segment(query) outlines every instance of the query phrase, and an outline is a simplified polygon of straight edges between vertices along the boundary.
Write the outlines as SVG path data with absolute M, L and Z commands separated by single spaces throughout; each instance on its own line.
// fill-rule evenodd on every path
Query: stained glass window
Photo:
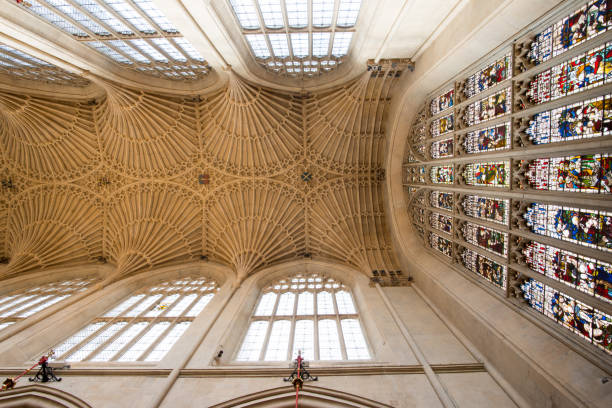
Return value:
M 430 114 L 435 115 L 448 109 L 454 106 L 454 90 L 455 89 L 451 88 L 432 100 L 430 104 Z
M 467 126 L 471 126 L 505 115 L 511 111 L 512 101 L 512 94 L 511 89 L 509 86 L 508 88 L 493 94 L 480 100 L 475 101 L 467 106 L 466 114 L 464 119 L 467 123 Z
M 528 266 L 534 271 L 549 277 L 590 295 L 612 303 L 612 265 L 602 261 L 552 246 L 533 241 L 531 241 L 523 250 Z
M 449 115 L 435 120 L 431 123 L 431 137 L 435 137 L 449 133 L 454 130 L 454 113 Z
M 77 293 L 84 291 L 98 279 L 92 278 L 77 278 L 69 280 L 49 283 L 29 289 L 21 289 L 9 292 L 0 298 L 0 328 L 5 328 L 21 321 L 28 317 L 40 312 L 70 297 Z
M 430 232 L 429 237 L 429 243 L 432 248 L 436 250 L 449 257 L 453 256 L 452 255 L 452 243 L 451 241 L 436 234 L 437 233 Z
M 593 155 L 571 156 L 535 159 L 529 163 L 526 175 L 530 186 L 538 190 L 561 191 L 609 194 L 612 186 L 612 158 L 607 154 L 597 154 Z
M 561 206 L 549 204 L 533 203 L 523 215 L 528 225 L 534 233 L 547 236 L 606 251 L 612 251 L 612 213 L 604 211 Z
M 588 341 L 612 355 L 612 316 L 594 308 L 536 280 L 530 279 L 521 285 L 523 296 L 531 307 Z
M 470 98 L 487 89 L 511 77 L 512 75 L 512 57 L 510 52 L 482 69 L 467 78 L 464 93 L 467 98 Z
M 511 134 L 510 129 L 510 122 L 505 123 L 474 131 L 468 132 L 465 138 L 464 147 L 468 154 L 480 153 L 482 152 L 509 149 L 511 144 L 510 139 Z
M 551 68 L 536 75 L 530 83 L 530 87 L 528 95 L 532 103 L 537 104 L 545 102 L 601 85 L 612 80 L 612 43 L 605 46 L 600 46 L 569 60 L 556 65 Z
M 431 152 L 432 158 L 436 159 L 441 158 L 453 157 L 453 144 L 454 146 L 453 138 L 448 138 L 450 139 L 445 139 L 440 141 L 436 141 L 431 144 Z
M 431 181 L 436 184 L 453 184 L 454 178 L 454 170 L 453 166 L 432 166 L 430 174 Z
M 54 347 L 55 354 L 54 359 L 76 362 L 83 361 L 160 361 L 178 340 L 194 319 L 205 307 L 219 289 L 214 281 L 199 277 L 186 277 L 178 280 L 164 282 L 132 295 L 97 318 L 86 327 Z
M 430 203 L 432 206 L 450 211 L 452 211 L 453 203 L 453 194 L 445 192 L 437 191 L 432 191 L 430 194 Z
M 466 195 L 462 203 L 465 214 L 471 217 L 501 224 L 508 224 L 509 218 L 509 200 L 496 198 L 484 197 L 476 195 Z
M 295 358 L 300 350 L 305 358 L 311 360 L 353 360 L 370 359 L 370 353 L 359 320 L 358 312 L 352 296 L 345 285 L 333 279 L 320 274 L 299 274 L 291 277 L 280 279 L 264 289 L 253 314 L 241 346 L 236 356 L 236 361 L 285 361 Z
M 435 212 L 430 215 L 430 223 L 431 227 L 449 234 L 452 233 L 452 217 Z
M 479 275 L 496 286 L 505 290 L 507 277 L 507 267 L 496 262 L 487 257 L 480 254 L 470 249 L 464 249 L 461 253 L 462 264 L 469 270 Z
M 587 3 L 585 7 L 581 7 L 570 15 L 553 25 L 548 27 L 536 36 L 530 47 L 529 58 L 537 64 L 544 62 L 553 56 L 557 56 L 579 44 L 607 30 L 610 26 L 610 17 L 609 2 L 606 0 L 595 0 Z
M 493 229 L 468 222 L 461 229 L 463 236 L 467 242 L 494 253 L 501 256 L 507 256 L 508 248 L 508 234 L 504 232 Z
M 507 187 L 509 185 L 510 169 L 510 163 L 506 161 L 500 162 L 487 162 L 472 164 L 467 164 L 465 169 L 464 176 L 467 185 L 482 186 Z
M 608 95 L 576 103 L 536 114 L 529 123 L 528 128 L 524 131 L 535 144 L 543 144 L 587 138 L 597 137 L 612 134 L 612 95 Z

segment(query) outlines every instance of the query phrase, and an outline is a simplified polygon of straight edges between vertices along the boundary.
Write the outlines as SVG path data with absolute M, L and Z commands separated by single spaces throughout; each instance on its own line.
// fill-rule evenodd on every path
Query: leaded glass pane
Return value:
M 500 162 L 487 162 L 471 164 L 467 164 L 463 175 L 465 179 L 466 184 L 470 185 L 479 186 L 507 187 L 509 185 L 510 171 L 510 164 L 507 160 Z
M 351 32 L 335 32 L 334 37 L 332 51 L 332 55 L 338 57 L 345 56 L 348 52 L 353 33 Z
M 508 234 L 500 231 L 468 222 L 463 226 L 462 231 L 463 236 L 466 241 L 472 244 L 487 250 L 501 256 L 507 256 L 508 246 Z
M 269 323 L 266 321 L 253 321 L 250 325 L 237 357 L 237 361 L 255 361 L 259 360 L 260 355 Z
M 452 255 L 452 242 L 447 239 L 440 236 L 432 232 L 429 235 L 429 243 L 432 248 L 436 250 L 449 257 L 453 256 Z
M 304 359 L 309 360 L 314 360 L 314 322 L 311 320 L 297 320 L 295 324 L 294 341 L 292 359 L 297 358 L 298 352 L 299 350 Z
M 271 54 L 266 41 L 265 35 L 261 34 L 247 34 L 246 38 L 250 45 L 254 53 L 257 58 L 269 58 Z
M 253 0 L 230 0 L 231 4 L 238 19 L 241 25 L 245 29 L 255 29 L 259 28 L 259 20 L 257 16 L 257 12 L 254 5 Z
M 161 322 L 156 324 L 149 330 L 133 345 L 117 360 L 121 362 L 134 361 L 139 359 L 142 355 L 162 334 L 170 325 L 170 322 Z
M 331 25 L 334 8 L 334 0 L 312 0 L 312 25 L 316 27 L 326 27 Z
M 294 313 L 295 294 L 291 292 L 286 292 L 288 293 L 284 293 L 280 296 L 276 312 L 276 316 L 286 316 L 293 315 Z
M 314 314 L 314 300 L 313 293 L 309 292 L 303 292 L 298 295 L 297 315 L 310 315 Z
M 280 0 L 258 0 L 259 6 L 261 11 L 265 26 L 272 29 L 281 28 L 284 26 L 283 14 L 282 13 Z
M 67 357 L 65 361 L 76 362 L 84 360 L 86 357 L 116 334 L 127 325 L 127 322 L 117 322 L 104 329 L 92 339 L 87 343 L 81 347 L 75 352 Z
M 212 299 L 215 296 L 212 294 L 207 294 L 203 296 L 196 303 L 185 315 L 185 316 L 192 317 L 197 317 Z
M 356 360 L 369 359 L 370 357 L 367 345 L 360 325 L 358 319 L 344 319 L 340 321 L 346 346 L 346 351 L 348 360 Z
M 285 3 L 289 25 L 292 28 L 300 28 L 308 26 L 308 0 L 286 0 Z
M 187 308 L 194 302 L 197 297 L 197 294 L 191 294 L 181 298 L 169 312 L 164 316 L 169 317 L 176 317 L 182 315 Z
M 123 315 L 133 317 L 134 317 L 139 315 L 146 310 L 147 310 L 163 296 L 160 293 L 155 295 L 150 295 L 145 298 L 137 304 L 137 306 L 133 308 Z
M 338 334 L 337 320 L 325 319 L 323 320 L 319 320 L 318 324 L 319 338 L 319 355 L 320 360 L 341 360 L 342 356 Z
M 63 356 L 63 355 L 75 346 L 93 334 L 106 324 L 103 322 L 98 322 L 89 325 L 72 336 L 54 348 L 55 355 L 50 359 L 59 358 Z
M 144 293 L 139 295 L 132 296 L 105 314 L 104 313 L 104 317 L 114 317 L 118 316 L 138 302 L 145 297 Z
M 148 326 L 149 322 L 138 322 L 133 325 L 129 326 L 123 333 L 108 345 L 90 361 L 109 361 L 124 347 L 141 332 L 144 328 Z
M 187 329 L 192 322 L 180 322 L 175 325 L 165 337 L 161 340 L 150 354 L 146 357 L 145 361 L 160 361 L 170 350 Z
M 340 291 L 335 294 L 339 314 L 355 314 L 356 312 L 354 304 L 351 296 L 349 292 L 344 291 Z
M 164 313 L 179 299 L 180 295 L 178 294 L 173 294 L 165 297 L 145 314 L 146 317 L 153 317 L 158 316 Z
M 276 301 L 277 295 L 278 294 L 270 292 L 263 295 L 260 300 L 257 308 L 255 312 L 255 316 L 268 316 L 272 315 Z
M 461 255 L 463 265 L 469 270 L 479 275 L 500 288 L 505 290 L 506 286 L 507 267 L 496 262 L 487 257 L 480 254 L 470 249 L 464 249 Z
M 269 361 L 282 361 L 287 359 L 288 346 L 291 327 L 291 322 L 288 320 L 278 320 L 273 323 L 264 360 Z
M 335 314 L 334 306 L 333 303 L 333 299 L 331 293 L 326 291 L 317 293 L 317 315 Z

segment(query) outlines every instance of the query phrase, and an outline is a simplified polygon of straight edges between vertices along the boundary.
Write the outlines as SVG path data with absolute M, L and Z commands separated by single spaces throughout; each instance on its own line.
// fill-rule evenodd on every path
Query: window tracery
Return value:
M 229 0 L 238 23 L 256 61 L 269 72 L 296 78 L 311 78 L 336 69 L 344 60 L 349 51 L 362 0 L 285 0 L 282 5 L 280 0 Z
M 293 360 L 300 349 L 306 360 L 355 360 L 370 359 L 370 352 L 361 325 L 358 312 L 349 289 L 340 282 L 320 274 L 298 274 L 291 277 L 278 280 L 265 288 L 251 317 L 247 331 L 236 356 L 236 361 L 278 361 Z
M 417 115 L 408 138 L 413 160 L 406 160 L 404 181 L 409 200 L 409 210 L 416 233 L 440 258 L 511 301 L 535 310 L 574 333 L 575 343 L 580 337 L 612 356 L 612 257 L 612 207 L 609 199 L 611 172 L 611 97 L 606 86 L 612 64 L 612 50 L 607 37 L 598 35 L 608 29 L 611 12 L 609 2 L 591 1 L 561 20 L 557 18 L 534 36 L 528 29 L 520 33 L 510 47 L 484 58 L 484 69 L 469 71 L 454 80 L 454 104 L 443 111 L 439 108 L 441 96 L 449 92 L 447 84 L 425 102 L 429 116 Z M 453 128 L 441 137 L 440 126 L 442 119 L 452 115 L 456 118 Z M 594 359 L 606 358 L 585 345 Z M 423 155 L 415 154 L 420 144 L 429 147 Z M 416 129 L 429 129 L 425 136 L 415 137 Z M 551 144 L 552 153 L 543 153 L 544 144 Z
M 172 80 L 199 80 L 208 73 L 209 67 L 206 61 L 192 45 L 157 7 L 152 0 L 31 0 L 20 4 L 23 8 L 42 20 L 55 26 L 104 56 L 125 67 L 145 74 Z
M 200 277 L 185 277 L 177 280 L 163 282 L 135 293 L 107 311 L 76 333 L 54 347 L 55 354 L 53 358 L 70 362 L 90 361 L 95 362 L 116 361 L 120 362 L 141 361 L 160 361 L 180 338 L 194 320 L 204 309 L 220 288 L 214 281 Z
M 48 283 L 32 288 L 24 290 L 23 289 L 9 292 L 0 298 L 0 330 L 10 326 L 23 320 L 28 317 L 40 312 L 76 294 L 84 291 L 98 279 L 93 278 L 76 278 L 74 279 Z

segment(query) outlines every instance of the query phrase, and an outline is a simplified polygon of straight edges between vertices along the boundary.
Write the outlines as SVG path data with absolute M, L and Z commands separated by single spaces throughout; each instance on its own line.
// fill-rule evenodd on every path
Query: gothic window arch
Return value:
M 68 362 L 90 361 L 95 362 L 115 361 L 120 362 L 142 361 L 159 362 L 180 338 L 195 319 L 212 299 L 219 289 L 215 281 L 202 277 L 184 277 L 149 286 L 132 294 L 91 322 L 86 326 L 54 347 L 54 359 L 64 360 Z
M 98 279 L 95 278 L 76 278 L 65 280 L 47 283 L 28 288 L 11 291 L 0 297 L 0 331 L 6 328 L 48 308 L 76 294 L 84 291 Z
M 254 309 L 245 335 L 236 356 L 236 361 L 286 361 L 295 358 L 299 350 L 307 360 L 366 360 L 372 358 L 360 321 L 358 310 L 349 288 L 340 282 L 322 274 L 299 274 L 280 279 L 264 288 Z
M 409 210 L 416 232 L 437 257 L 473 277 L 491 290 L 522 306 L 533 320 L 582 346 L 593 359 L 609 358 L 612 353 L 612 203 L 609 196 L 612 189 L 612 96 L 604 85 L 612 82 L 612 45 L 602 34 L 610 28 L 609 2 L 601 0 L 590 0 L 567 12 L 553 12 L 538 25 L 520 32 L 512 43 L 495 51 L 443 86 L 424 103 L 427 115 L 417 114 L 408 139 L 413 152 L 418 148 L 425 155 L 406 155 L 403 179 L 409 201 Z M 429 130 L 425 137 L 416 129 Z

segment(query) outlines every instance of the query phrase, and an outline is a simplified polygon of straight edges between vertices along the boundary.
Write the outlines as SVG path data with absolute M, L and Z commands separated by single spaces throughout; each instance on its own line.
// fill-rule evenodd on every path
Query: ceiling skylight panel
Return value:
M 109 57 L 117 62 L 127 64 L 132 64 L 132 61 L 127 58 L 115 50 L 107 46 L 103 42 L 97 41 L 87 42 L 85 43 L 90 46 L 105 55 Z
M 284 21 L 281 6 L 280 0 L 258 0 L 259 5 L 263 18 L 265 26 L 273 29 L 278 28 L 282 28 L 284 25 Z
M 341 0 L 340 3 L 336 23 L 336 25 L 343 27 L 350 27 L 355 25 L 359 13 L 361 2 L 361 0 Z
M 46 62 L 23 52 L 19 50 L 6 45 L 0 45 L 0 49 L 5 51 L 8 53 L 7 57 L 13 61 L 22 65 L 29 66 L 35 66 L 31 64 L 34 64 L 40 66 L 52 67 L 53 65 Z
M 154 38 L 150 40 L 154 43 L 174 60 L 179 61 L 186 62 L 187 60 L 183 54 L 177 50 L 177 48 L 172 45 L 166 38 Z
M 279 58 L 289 57 L 289 48 L 286 34 L 269 34 L 269 39 L 275 56 Z
M 182 37 L 171 38 L 191 59 L 198 61 L 205 61 L 201 54 L 197 51 L 189 41 Z
M 332 55 L 338 57 L 346 55 L 348 52 L 353 33 L 351 32 L 336 32 L 334 38 L 332 50 Z
M 72 0 L 81 6 L 81 7 L 94 16 L 104 24 L 105 24 L 111 28 L 116 32 L 123 35 L 130 35 L 134 34 L 132 30 L 127 27 L 127 26 L 101 6 L 94 0 Z
M 254 5 L 253 0 L 231 0 L 231 4 L 238 19 L 243 29 L 256 29 L 260 27 L 258 15 Z
M 169 20 L 157 7 L 151 0 L 133 0 L 140 9 L 152 20 L 165 32 L 170 33 L 176 33 L 180 32 L 176 28 Z
M 286 0 L 285 3 L 289 26 L 293 28 L 302 28 L 308 25 L 308 0 Z
M 334 0 L 312 0 L 312 25 L 318 27 L 327 27 L 331 25 L 332 21 L 333 14 L 334 8 Z
M 129 40 L 130 43 L 135 46 L 143 53 L 150 57 L 154 60 L 158 62 L 168 62 L 167 58 L 143 39 L 135 39 L 133 40 Z
M 70 34 L 80 37 L 88 37 L 88 34 L 71 23 L 51 10 L 35 0 L 30 0 L 31 6 L 26 9 L 34 13 L 56 26 Z
M 123 0 L 104 0 L 105 3 L 109 5 L 120 15 L 135 27 L 142 33 L 151 34 L 155 33 L 157 31 L 129 4 Z
M 141 63 L 150 63 L 149 59 L 148 59 L 140 53 L 135 50 L 131 47 L 125 42 L 120 40 L 113 40 L 107 42 L 118 49 L 131 58 Z
M 312 32 L 312 55 L 318 57 L 322 57 L 328 55 L 329 49 L 329 45 L 331 33 L 327 32 Z
M 247 34 L 246 37 L 254 53 L 257 58 L 270 58 L 270 51 L 268 47 L 267 43 L 263 34 Z
M 104 28 L 99 24 L 84 14 L 66 1 L 64 0 L 45 0 L 48 4 L 52 6 L 57 10 L 88 29 L 98 35 L 105 36 L 111 35 L 109 31 Z
M 291 33 L 291 43 L 294 57 L 302 58 L 309 55 L 309 42 L 308 33 Z

